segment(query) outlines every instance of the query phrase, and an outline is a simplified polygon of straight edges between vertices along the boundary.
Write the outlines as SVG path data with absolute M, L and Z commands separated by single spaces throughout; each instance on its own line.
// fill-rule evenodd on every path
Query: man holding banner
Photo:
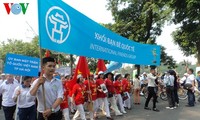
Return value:
M 60 110 L 60 105 L 63 99 L 63 90 L 61 81 L 56 78 L 53 77 L 53 75 L 55 71 L 55 62 L 54 58 L 48 57 L 46 57 L 42 59 L 42 65 L 43 63 L 42 69 L 44 73 L 43 76 L 33 82 L 33 84 L 31 87 L 30 92 L 28 96 L 36 96 L 38 101 L 38 105 L 37 110 L 39 112 L 38 116 L 38 120 L 45 120 L 46 118 L 49 120 L 61 120 L 62 118 L 62 113 Z M 42 83 L 43 85 L 44 83 L 44 89 L 45 95 L 43 95 Z M 44 98 L 46 102 L 45 104 L 44 102 Z M 46 108 L 45 110 L 45 106 L 46 104 Z

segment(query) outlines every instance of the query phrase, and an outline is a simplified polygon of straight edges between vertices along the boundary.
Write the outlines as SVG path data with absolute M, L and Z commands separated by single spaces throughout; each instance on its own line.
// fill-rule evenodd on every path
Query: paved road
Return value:
M 195 107 L 185 107 L 187 100 L 183 101 L 180 101 L 180 106 L 177 108 L 173 110 L 168 110 L 164 108 L 167 106 L 167 102 L 159 99 L 159 104 L 158 102 L 157 107 L 160 111 L 161 112 L 157 112 L 145 110 L 143 109 L 145 100 L 142 96 L 141 101 L 141 105 L 133 105 L 133 109 L 131 110 L 127 110 L 128 113 L 122 116 L 114 116 L 114 114 L 112 111 L 111 115 L 115 117 L 113 118 L 116 120 L 200 120 L 200 103 L 197 103 Z M 99 119 L 97 120 L 106 120 L 105 115 L 104 117 L 100 111 L 99 114 Z M 4 117 L 3 112 L 4 111 L 0 110 L 0 120 L 5 120 Z M 151 101 L 149 107 L 152 107 L 152 103 Z

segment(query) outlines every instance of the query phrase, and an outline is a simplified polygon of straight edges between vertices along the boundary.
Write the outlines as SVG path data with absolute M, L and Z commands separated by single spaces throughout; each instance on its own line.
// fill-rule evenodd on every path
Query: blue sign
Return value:
M 6 56 L 6 59 L 4 73 L 6 73 L 15 75 L 28 76 L 38 76 L 39 68 L 40 64 L 39 60 L 40 62 L 39 58 L 36 58 L 25 56 L 13 54 L 8 53 Z
M 79 12 L 62 1 L 58 0 L 38 0 L 39 29 L 39 34 L 40 46 L 43 48 L 53 50 L 59 52 L 67 53 L 96 58 L 115 61 L 123 63 L 128 63 L 146 65 L 160 65 L 160 46 L 154 45 L 141 44 L 127 39 L 105 28 Z

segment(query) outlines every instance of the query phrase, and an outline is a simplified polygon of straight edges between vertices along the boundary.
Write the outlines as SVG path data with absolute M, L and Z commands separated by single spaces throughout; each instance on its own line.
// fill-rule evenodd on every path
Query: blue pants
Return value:
M 19 116 L 19 120 L 36 120 L 37 116 L 36 118 L 37 113 L 36 112 L 36 107 L 34 104 L 33 106 L 26 108 L 19 108 L 18 114 Z
M 193 106 L 194 106 L 194 101 L 195 103 L 194 99 L 195 100 L 194 92 L 191 91 L 193 90 L 188 90 L 187 95 L 188 93 L 188 105 Z

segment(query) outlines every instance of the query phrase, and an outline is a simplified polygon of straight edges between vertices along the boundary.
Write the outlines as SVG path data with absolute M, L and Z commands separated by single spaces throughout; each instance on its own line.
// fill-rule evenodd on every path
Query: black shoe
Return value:
M 185 107 L 194 107 L 194 104 L 193 106 L 189 105 L 185 105 Z
M 152 109 L 148 107 L 144 107 L 144 109 L 149 110 L 150 110 Z
M 160 111 L 156 108 L 153 108 L 153 111 L 158 112 Z
M 109 117 L 106 118 L 109 120 L 115 120 L 113 118 Z

